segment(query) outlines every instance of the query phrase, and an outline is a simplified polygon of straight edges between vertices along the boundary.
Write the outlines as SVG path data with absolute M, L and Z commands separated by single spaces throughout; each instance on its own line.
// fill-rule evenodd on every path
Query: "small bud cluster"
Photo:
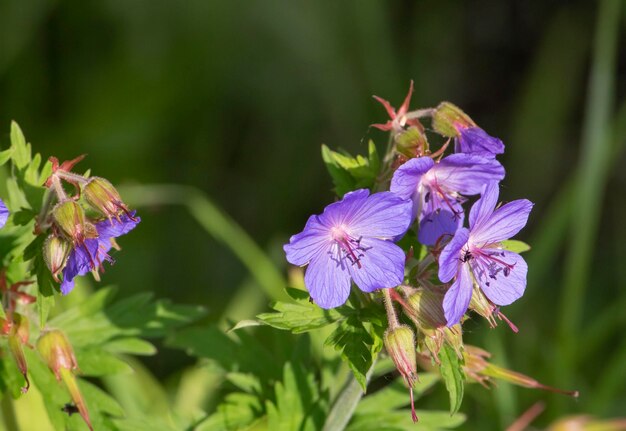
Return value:
M 81 156 L 75 159 L 61 163 L 54 157 L 50 158 L 52 165 L 52 173 L 45 183 L 50 190 L 49 199 L 38 220 L 36 231 L 40 233 L 49 230 L 49 234 L 44 244 L 43 257 L 55 281 L 61 283 L 61 292 L 67 295 L 74 285 L 74 278 L 91 272 L 97 280 L 105 262 L 113 262 L 107 251 L 116 246 L 115 238 L 133 229 L 140 220 L 126 205 L 113 185 L 105 178 L 84 176 L 72 172 L 73 166 L 85 157 Z M 73 195 L 68 195 L 63 183 L 73 186 L 77 192 Z

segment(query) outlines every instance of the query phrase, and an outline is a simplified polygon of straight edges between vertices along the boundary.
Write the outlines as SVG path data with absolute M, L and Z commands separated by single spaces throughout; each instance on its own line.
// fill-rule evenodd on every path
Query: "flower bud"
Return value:
M 396 149 L 399 153 L 409 158 L 418 157 L 425 154 L 429 147 L 428 141 L 423 129 L 416 127 L 409 127 L 409 128 L 400 132 L 395 135 Z
M 410 327 L 402 325 L 395 328 L 387 330 L 384 335 L 384 344 L 396 367 L 405 380 L 411 388 L 417 380 L 415 336 Z
M 15 313 L 13 315 L 13 323 L 8 340 L 9 348 L 18 368 L 23 376 L 26 382 L 25 386 L 21 388 L 22 393 L 26 393 L 30 387 L 30 383 L 28 377 L 28 368 L 23 349 L 23 345 L 31 347 L 28 342 L 29 338 L 29 323 L 27 318 L 19 314 Z
M 68 257 L 72 249 L 71 243 L 63 238 L 51 234 L 45 241 L 43 249 L 43 256 L 47 266 L 52 274 L 55 281 L 59 282 L 58 275 L 65 267 Z
M 442 102 L 435 110 L 432 119 L 432 126 L 437 132 L 446 137 L 455 137 L 459 135 L 459 128 L 464 128 L 475 127 L 476 125 L 471 118 L 458 107 L 449 102 Z
M 411 290 L 407 297 L 406 306 L 403 308 L 405 313 L 413 322 L 420 331 L 420 338 L 418 341 L 422 346 L 422 343 L 431 354 L 431 356 L 436 363 L 440 362 L 438 355 L 441 348 L 444 343 L 450 345 L 455 351 L 460 358 L 462 358 L 463 342 L 461 325 L 459 324 L 450 327 L 446 326 L 446 321 L 442 305 L 444 294 L 430 289 L 419 288 Z
M 78 365 L 71 345 L 63 332 L 56 330 L 52 330 L 43 334 L 39 339 L 37 343 L 37 349 L 59 381 L 63 381 L 79 411 L 80 415 L 88 426 L 90 430 L 93 430 L 90 420 L 88 411 L 83 397 L 78 386 L 76 378 L 72 371 L 77 369 Z
M 91 177 L 83 188 L 83 195 L 91 207 L 100 212 L 109 219 L 114 218 L 118 219 L 121 212 L 129 213 L 128 209 L 123 202 L 118 192 L 112 184 L 106 179 L 99 177 Z
M 71 200 L 67 200 L 56 205 L 52 212 L 53 217 L 57 225 L 66 236 L 73 241 L 81 243 L 87 238 L 96 238 L 98 235 L 95 226 L 86 220 L 83 208 L 76 202 Z
M 410 293 L 407 300 L 409 307 L 406 311 L 409 316 L 420 330 L 429 329 L 434 329 L 442 327 L 446 325 L 446 321 L 442 304 L 444 295 L 443 293 L 436 292 L 429 289 L 418 288 Z
M 415 412 L 413 398 L 413 387 L 417 381 L 416 351 L 415 338 L 413 331 L 407 326 L 401 325 L 386 331 L 384 335 L 384 344 L 387 351 L 402 376 L 409 387 L 410 393 L 411 408 L 413 421 L 417 422 L 417 416 Z
M 37 349 L 55 375 L 58 381 L 61 379 L 61 369 L 72 370 L 78 369 L 78 365 L 71 345 L 63 332 L 56 330 L 52 330 L 43 334 L 39 339 L 37 343 Z

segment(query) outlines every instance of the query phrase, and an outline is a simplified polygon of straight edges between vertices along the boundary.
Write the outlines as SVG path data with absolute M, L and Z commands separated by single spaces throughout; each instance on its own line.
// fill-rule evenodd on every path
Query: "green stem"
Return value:
M 345 429 L 353 415 L 360 400 L 364 394 L 360 385 L 352 373 L 348 380 L 343 390 L 335 402 L 327 418 L 322 431 L 337 431 Z M 370 381 L 376 362 L 375 360 L 366 375 L 366 382 Z
M 384 299 L 384 303 L 386 311 L 388 323 L 388 329 L 394 329 L 398 327 L 399 323 L 395 309 L 393 305 L 393 301 L 392 301 L 390 289 L 386 288 L 387 289 L 381 289 Z
M 2 402 L 0 401 L 3 420 L 6 431 L 19 431 L 19 428 L 15 414 L 13 406 L 13 400 L 8 392 L 3 394 Z
M 192 187 L 173 185 L 143 185 L 141 186 L 131 186 L 120 188 L 121 194 L 130 202 L 137 206 L 153 206 L 167 204 L 185 206 L 196 221 L 212 236 L 232 251 L 246 267 L 256 281 L 269 297 L 275 300 L 287 300 L 288 298 L 283 289 L 286 285 L 286 281 L 268 256 L 240 226 L 210 200 L 200 191 Z
M 618 30 L 620 0 L 604 0 L 599 3 L 598 16 L 591 74 L 589 86 L 589 101 L 583 131 L 581 156 L 576 185 L 578 200 L 576 204 L 576 216 L 573 221 L 572 243 L 567 258 L 562 307 L 560 315 L 559 334 L 559 360 L 555 361 L 562 383 L 570 381 L 574 371 L 573 367 L 575 342 L 580 325 L 582 310 L 589 273 L 594 239 L 597 229 L 604 189 L 607 177 L 611 151 L 608 129 L 613 99 L 615 93 L 614 78 Z

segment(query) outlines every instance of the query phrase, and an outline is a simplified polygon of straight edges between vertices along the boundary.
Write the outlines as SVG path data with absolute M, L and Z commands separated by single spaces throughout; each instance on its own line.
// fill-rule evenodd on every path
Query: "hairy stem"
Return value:
M 345 429 L 353 415 L 360 400 L 364 394 L 360 385 L 354 376 L 350 374 L 348 381 L 338 398 L 336 399 L 323 427 L 322 431 L 337 431 Z M 366 382 L 370 381 L 376 363 L 376 359 L 366 374 Z

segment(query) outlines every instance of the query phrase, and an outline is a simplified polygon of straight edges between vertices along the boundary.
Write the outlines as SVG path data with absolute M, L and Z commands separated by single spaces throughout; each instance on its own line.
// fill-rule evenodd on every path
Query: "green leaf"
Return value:
M 462 368 L 462 362 L 455 353 L 454 349 L 446 344 L 442 348 L 439 353 L 439 358 L 441 362 L 440 369 L 441 375 L 444 381 L 447 390 L 449 394 L 450 404 L 450 411 L 452 415 L 458 412 L 461 405 L 464 393 L 464 383 L 465 377 Z
M 87 376 L 101 376 L 128 373 L 132 373 L 133 369 L 125 362 L 114 355 L 100 348 L 91 348 L 87 349 L 76 349 L 75 355 L 82 373 Z
M 206 311 L 202 307 L 171 304 L 168 300 L 153 301 L 150 293 L 136 295 L 103 308 L 113 294 L 112 289 L 103 289 L 76 308 L 71 309 L 53 319 L 49 324 L 64 330 L 74 345 L 79 346 L 99 345 L 114 339 L 126 337 L 157 337 L 166 335 L 169 331 L 187 324 L 205 315 Z
M 333 181 L 337 195 L 341 197 L 349 191 L 359 188 L 371 188 L 375 182 L 380 169 L 380 161 L 374 144 L 371 140 L 368 145 L 368 158 L 358 155 L 354 157 L 347 153 L 340 153 L 329 149 L 326 145 L 322 145 L 322 157 L 325 163 Z
M 22 226 L 26 225 L 34 220 L 37 214 L 36 212 L 31 209 L 23 209 L 18 211 L 13 214 L 13 224 Z
M 369 140 L 368 145 L 368 159 L 370 170 L 377 175 L 381 167 L 380 160 L 375 143 L 371 140 Z
M 522 253 L 527 251 L 531 249 L 530 245 L 518 240 L 506 240 L 501 242 L 502 248 L 509 251 L 517 253 Z
M 264 313 L 257 316 L 258 319 L 265 324 L 278 329 L 289 330 L 294 333 L 301 333 L 320 328 L 335 323 L 345 317 L 336 309 L 323 309 L 313 304 L 287 303 L 278 301 L 272 304 L 272 308 L 277 312 L 273 313 Z
M 19 398 L 22 394 L 21 389 L 25 384 L 24 379 L 15 362 L 7 352 L 0 358 L 0 391 L 4 394 L 10 394 L 15 399 Z
M 286 363 L 283 370 L 283 380 L 275 385 L 276 403 L 266 402 L 268 421 L 268 429 L 282 431 L 298 430 L 311 431 L 321 429 L 326 415 L 327 403 L 325 399 L 320 399 L 320 395 L 312 374 L 307 372 L 301 367 L 295 364 Z
M 262 388 L 260 378 L 251 373 L 230 372 L 226 374 L 226 379 L 231 383 L 241 390 L 248 393 L 257 394 L 261 393 Z
M 137 338 L 130 337 L 132 338 L 121 338 L 112 340 L 102 345 L 105 350 L 112 353 L 119 353 L 137 355 L 146 355 L 144 356 L 154 355 L 157 351 L 156 347 L 150 342 Z
M 265 411 L 257 397 L 252 395 L 240 393 L 233 393 L 226 396 L 224 402 L 217 407 L 217 412 L 210 416 L 204 421 L 200 423 L 195 427 L 195 431 L 224 431 L 244 429 L 258 418 L 259 412 Z
M 322 157 L 335 187 L 335 193 L 340 197 L 341 197 L 348 192 L 355 189 L 355 182 L 351 175 L 344 169 L 340 166 L 333 156 L 335 153 L 325 145 L 322 145 Z
M 245 331 L 232 332 L 228 335 L 224 334 L 220 329 L 215 326 L 197 327 L 185 329 L 176 333 L 165 341 L 167 346 L 183 349 L 189 354 L 201 358 L 209 359 L 225 371 L 245 372 L 254 374 L 261 378 L 268 379 L 276 379 L 281 377 L 281 369 L 276 367 L 276 358 L 271 350 L 256 337 L 247 335 Z
M 13 161 L 17 168 L 22 169 L 31 162 L 31 151 L 30 144 L 27 144 L 24 136 L 22 131 L 17 123 L 14 120 L 11 124 L 11 130 L 10 134 L 11 140 L 11 144 L 13 151 Z
M 12 157 L 14 150 L 13 146 L 8 149 L 0 152 L 0 166 L 6 164 Z
M 366 373 L 371 368 L 374 358 L 382 346 L 382 343 L 378 344 L 375 339 L 365 327 L 359 317 L 354 315 L 343 321 L 331 335 L 326 339 L 325 344 L 334 346 L 336 350 L 341 352 L 342 359 L 347 362 L 355 377 L 361 386 L 364 393 L 367 385 Z
M 237 323 L 237 324 L 227 331 L 228 332 L 236 331 L 236 330 L 248 327 L 253 327 L 262 325 L 263 323 L 259 321 L 255 320 L 247 319 L 249 320 L 243 320 Z

